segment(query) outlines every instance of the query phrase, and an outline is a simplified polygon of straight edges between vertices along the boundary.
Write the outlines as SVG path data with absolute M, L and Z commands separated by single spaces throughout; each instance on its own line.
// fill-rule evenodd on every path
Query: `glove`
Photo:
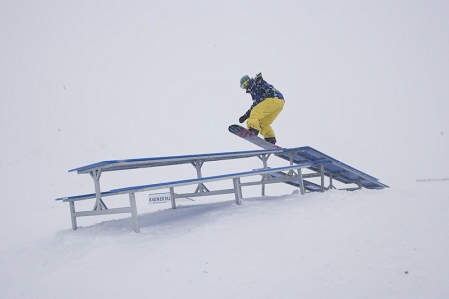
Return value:
M 244 115 L 239 118 L 239 122 L 242 123 L 249 118 L 245 115 Z
M 256 73 L 255 80 L 258 81 L 259 81 L 263 79 L 262 77 L 262 73 L 261 72 L 257 74 Z

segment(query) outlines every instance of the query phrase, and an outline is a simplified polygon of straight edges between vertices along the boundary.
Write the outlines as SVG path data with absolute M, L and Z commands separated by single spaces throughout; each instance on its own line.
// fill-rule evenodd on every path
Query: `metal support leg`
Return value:
M 325 189 L 324 184 L 324 165 L 320 165 L 321 179 L 321 192 L 324 192 L 324 187 Z
M 197 172 L 197 178 L 202 178 L 202 174 L 201 169 L 205 161 L 203 160 L 199 160 L 197 161 L 191 162 L 191 163 L 195 168 Z M 202 183 L 199 183 L 197 187 L 195 193 L 202 192 L 209 192 L 208 188 Z
M 330 173 L 329 176 L 329 190 L 334 189 L 334 186 L 332 182 L 332 173 Z
M 75 215 L 74 217 L 75 213 L 75 206 L 73 201 L 71 201 L 69 202 L 71 218 L 72 226 L 73 230 L 77 230 L 77 223 Z
M 133 228 L 136 233 L 140 233 L 140 230 L 138 220 L 137 210 L 135 197 L 135 193 L 129 193 L 129 197 L 131 213 L 132 217 L 133 224 Z
M 333 186 L 333 177 L 331 172 L 329 175 L 329 188 L 328 188 L 329 190 L 334 189 L 336 188 Z
M 172 187 L 168 188 L 170 189 L 170 196 L 172 207 L 172 209 L 176 209 L 176 204 L 175 197 L 174 188 Z
M 263 164 L 263 168 L 266 169 L 268 168 L 267 162 L 271 154 L 262 154 L 264 155 L 257 156 L 261 161 L 262 159 Z M 261 194 L 263 196 L 265 196 L 266 184 L 262 183 L 262 187 Z M 264 174 L 262 177 L 262 180 L 264 180 L 265 176 Z
M 234 190 L 235 194 L 236 204 L 241 205 L 242 195 L 242 191 L 240 182 L 240 178 L 234 178 L 233 180 Z
M 293 162 L 293 158 L 295 154 L 291 152 L 289 154 L 290 161 L 289 159 L 290 163 L 290 165 L 291 165 L 295 164 Z
M 89 173 L 94 181 L 95 190 L 96 196 L 96 201 L 93 210 L 103 210 L 108 209 L 104 203 L 101 198 L 101 195 L 100 182 L 99 182 L 101 174 L 101 169 L 95 169 Z
M 299 182 L 300 187 L 300 191 L 303 196 L 305 193 L 305 189 L 302 175 L 302 171 L 301 168 L 299 168 L 297 169 Z
M 267 174 L 266 176 L 266 174 L 262 174 L 261 181 L 262 181 L 261 188 L 261 196 L 265 196 L 265 193 L 266 187 L 265 183 L 263 183 L 266 179 Z

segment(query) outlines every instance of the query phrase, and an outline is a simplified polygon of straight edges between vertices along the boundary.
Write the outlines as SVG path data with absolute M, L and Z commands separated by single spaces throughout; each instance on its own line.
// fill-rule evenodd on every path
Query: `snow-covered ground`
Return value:
M 129 296 L 163 298 L 433 298 L 446 298 L 449 293 L 447 278 L 449 274 L 448 242 L 449 185 L 436 183 L 418 185 L 406 189 L 396 188 L 380 191 L 365 190 L 356 192 L 333 191 L 322 194 L 291 195 L 246 199 L 241 207 L 230 201 L 193 205 L 182 205 L 176 210 L 170 210 L 169 204 L 152 205 L 162 210 L 140 214 L 141 234 L 133 233 L 130 218 L 106 221 L 74 231 L 69 228 L 68 206 L 54 211 L 63 215 L 51 233 L 42 234 L 36 231 L 39 237 L 2 250 L 2 298 L 81 298 L 120 298 Z M 28 222 L 21 214 L 21 219 L 29 225 L 40 227 L 40 217 L 29 215 L 36 223 Z M 5 227 L 13 235 L 14 227 Z
M 0 3 L 0 141 L 0 225 L 0 298 L 150 298 L 449 298 L 449 268 L 449 181 L 420 182 L 416 179 L 448 178 L 449 112 L 449 4 L 444 1 L 190 1 L 13 1 Z M 175 211 L 167 204 L 148 204 L 148 194 L 137 194 L 141 234 L 135 234 L 128 215 L 80 218 L 78 231 L 71 230 L 68 204 L 53 201 L 57 197 L 94 192 L 90 176 L 67 173 L 69 169 L 104 160 L 248 150 L 257 148 L 227 132 L 228 125 L 236 122 L 252 103 L 237 84 L 242 75 L 260 73 L 286 96 L 286 106 L 274 125 L 280 145 L 287 147 L 311 146 L 375 177 L 392 188 L 381 190 L 337 191 L 300 195 L 295 188 L 283 184 L 267 186 L 267 196 L 262 198 L 258 187 L 243 188 L 244 203 L 237 207 L 232 196 L 207 197 L 181 203 Z M 192 165 L 102 174 L 102 190 L 196 176 Z M 260 168 L 260 161 L 252 160 L 207 163 L 202 167 L 204 176 Z M 126 198 L 106 198 L 108 205 L 126 204 Z

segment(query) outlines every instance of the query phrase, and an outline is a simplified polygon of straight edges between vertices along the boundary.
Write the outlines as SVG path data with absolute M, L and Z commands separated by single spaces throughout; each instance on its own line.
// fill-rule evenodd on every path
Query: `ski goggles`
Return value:
M 250 80 L 250 78 L 249 78 L 243 82 L 240 86 L 242 89 L 246 89 L 248 87 Z

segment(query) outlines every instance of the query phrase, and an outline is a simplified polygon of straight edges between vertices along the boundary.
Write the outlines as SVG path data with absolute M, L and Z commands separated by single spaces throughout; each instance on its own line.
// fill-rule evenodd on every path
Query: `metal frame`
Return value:
M 81 197 L 67 198 L 62 199 L 65 202 L 69 202 L 72 223 L 72 227 L 75 231 L 77 228 L 76 218 L 79 217 L 123 213 L 131 213 L 133 221 L 133 228 L 136 233 L 140 232 L 138 221 L 136 204 L 135 199 L 135 193 L 161 189 L 169 188 L 172 206 L 173 209 L 176 209 L 176 197 L 186 197 L 186 194 L 175 194 L 174 188 L 184 186 L 231 179 L 233 180 L 233 189 L 229 189 L 213 191 L 209 191 L 206 195 L 217 194 L 223 194 L 234 193 L 236 204 L 241 205 L 243 196 L 242 193 L 242 187 L 247 186 L 265 184 L 281 183 L 289 181 L 297 181 L 300 187 L 301 194 L 305 194 L 302 174 L 301 169 L 310 167 L 316 164 L 323 163 L 330 163 L 330 161 L 322 161 L 283 167 L 263 169 L 246 172 L 237 173 L 200 178 L 178 181 L 155 184 L 117 189 L 102 194 L 102 196 L 108 196 L 124 194 L 129 194 L 130 207 L 98 210 L 77 212 L 75 210 L 75 201 L 83 200 L 89 198 L 95 198 L 96 194 L 85 195 Z M 288 170 L 291 171 L 287 177 L 275 179 L 265 175 L 271 173 Z M 242 177 L 256 176 L 258 175 L 264 175 L 264 179 L 255 181 L 242 183 L 241 180 Z M 187 194 L 190 196 L 204 196 L 206 192 L 199 192 L 197 193 Z
M 280 153 L 281 149 L 274 149 L 272 150 L 264 150 L 250 151 L 234 152 L 216 153 L 195 155 L 177 156 L 120 160 L 104 161 L 73 169 L 68 171 L 71 172 L 75 171 L 79 174 L 89 173 L 93 180 L 96 197 L 96 201 L 93 210 L 96 211 L 108 209 L 101 197 L 100 178 L 103 172 L 135 169 L 164 166 L 186 164 L 190 164 L 195 167 L 197 174 L 197 178 L 201 178 L 202 176 L 201 168 L 206 161 L 217 161 L 233 159 L 237 159 L 253 157 L 262 155 L 263 156 L 269 155 L 272 153 Z M 227 194 L 225 193 L 210 192 L 208 188 L 200 182 L 196 190 L 193 194 L 202 193 L 208 193 L 207 195 Z
M 348 188 L 342 190 L 355 190 L 365 188 L 381 189 L 389 186 L 381 183 L 377 179 L 338 161 L 310 147 L 303 147 L 290 149 L 280 148 L 265 150 L 221 153 L 196 155 L 105 161 L 70 170 L 69 172 L 75 171 L 79 174 L 89 173 L 94 182 L 95 194 L 89 194 L 56 199 L 69 202 L 72 228 L 77 229 L 76 217 L 124 213 L 130 213 L 133 220 L 133 226 L 135 233 L 140 231 L 138 221 L 135 193 L 152 190 L 168 188 L 170 193 L 172 208 L 176 209 L 176 198 L 218 195 L 235 193 L 236 204 L 242 204 L 242 186 L 261 185 L 263 197 L 265 193 L 266 184 L 285 183 L 298 187 L 303 195 L 308 191 L 313 192 L 334 189 L 333 179 L 347 184 L 352 183 L 358 186 L 354 188 Z M 100 186 L 100 178 L 103 172 L 134 169 L 140 168 L 166 166 L 181 164 L 191 164 L 196 170 L 196 179 L 185 180 L 125 188 L 102 192 Z M 262 161 L 263 168 L 251 171 L 203 178 L 202 167 L 205 162 L 246 158 L 257 157 Z M 129 194 L 129 207 L 109 209 L 103 201 L 103 197 L 119 194 Z M 234 188 L 210 191 L 204 184 L 208 182 L 225 180 L 232 179 Z M 95 198 L 95 204 L 92 211 L 76 212 L 74 201 Z M 268 159 L 273 155 L 288 161 L 290 165 L 271 169 L 268 165 Z M 193 184 L 197 184 L 196 190 L 192 193 L 176 194 L 173 188 Z M 241 177 L 261 175 L 261 180 L 241 183 Z M 307 181 L 303 178 L 313 178 L 320 177 L 320 185 Z M 313 173 L 302 174 L 302 168 L 306 168 Z M 325 176 L 329 177 L 329 186 L 325 187 Z
M 362 188 L 375 189 L 379 189 L 388 188 L 388 186 L 378 181 L 378 179 L 360 171 L 333 158 L 311 147 L 301 147 L 295 148 L 283 149 L 283 153 L 275 153 L 276 156 L 290 162 L 290 164 L 311 162 L 323 159 L 327 159 L 332 161 L 332 163 L 325 166 L 320 166 L 320 168 L 315 166 L 308 169 L 321 174 L 321 179 L 322 191 L 325 190 L 323 181 L 325 176 L 329 177 L 329 187 L 326 189 L 336 189 L 333 183 L 333 179 L 345 184 L 354 184 L 358 186 L 355 188 L 340 189 L 343 190 L 357 190 Z

